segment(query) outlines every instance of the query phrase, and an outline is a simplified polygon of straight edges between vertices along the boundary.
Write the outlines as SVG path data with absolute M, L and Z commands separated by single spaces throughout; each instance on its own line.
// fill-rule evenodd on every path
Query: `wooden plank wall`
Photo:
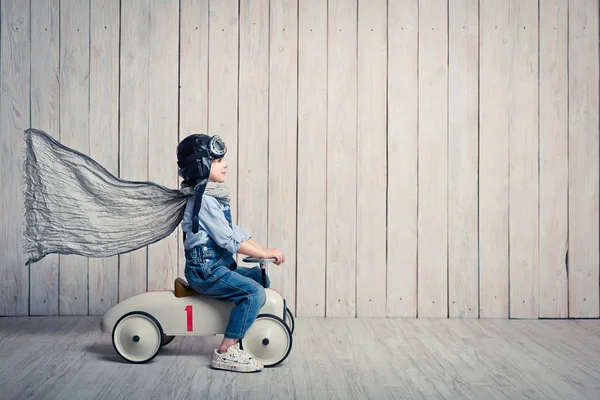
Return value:
M 129 180 L 150 180 L 175 189 L 178 185 L 175 148 L 178 141 L 195 131 L 221 135 L 228 144 L 228 184 L 232 190 L 233 219 L 264 245 L 284 249 L 287 261 L 283 267 L 269 267 L 273 286 L 285 294 L 295 315 L 325 317 L 511 318 L 596 318 L 600 316 L 599 262 L 599 12 L 597 0 L 456 0 L 373 0 L 242 1 L 178 0 L 4 0 L 0 1 L 0 175 L 2 179 L 0 231 L 0 315 L 100 315 L 121 300 L 144 291 L 171 288 L 174 277 L 183 276 L 184 261 L 180 228 L 163 241 L 134 252 L 104 259 L 52 255 L 27 268 L 21 249 L 23 131 L 30 126 L 44 130 L 61 142 L 91 156 L 116 175 Z

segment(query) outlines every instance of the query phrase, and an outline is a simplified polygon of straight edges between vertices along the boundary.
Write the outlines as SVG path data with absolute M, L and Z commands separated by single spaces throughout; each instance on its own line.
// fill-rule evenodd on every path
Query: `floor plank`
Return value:
M 123 362 L 113 348 L 111 337 L 99 331 L 99 317 L 11 317 L 0 319 L 0 380 L 3 390 L 3 399 L 163 399 L 211 399 L 473 399 L 598 399 L 600 394 L 600 320 L 514 320 L 298 318 L 292 355 L 278 367 L 255 374 L 239 374 L 213 370 L 209 366 L 212 351 L 220 342 L 221 336 L 175 338 L 150 364 L 138 365 Z

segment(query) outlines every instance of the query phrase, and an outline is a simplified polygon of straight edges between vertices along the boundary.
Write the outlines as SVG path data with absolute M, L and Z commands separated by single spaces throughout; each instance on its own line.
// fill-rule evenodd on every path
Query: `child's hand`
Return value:
M 273 248 L 268 248 L 270 249 L 266 249 L 266 257 L 264 258 L 275 258 L 275 262 L 273 262 L 277 265 L 279 265 L 283 263 L 285 259 L 284 255 L 280 250 Z

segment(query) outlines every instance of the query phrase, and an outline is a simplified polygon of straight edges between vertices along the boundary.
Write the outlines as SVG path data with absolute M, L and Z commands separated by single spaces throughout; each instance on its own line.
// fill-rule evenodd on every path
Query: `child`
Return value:
M 245 230 L 232 223 L 229 200 L 229 191 L 224 185 L 227 169 L 227 163 L 224 158 L 226 147 L 220 137 L 195 134 L 187 137 L 179 145 L 177 151 L 180 174 L 184 179 L 183 186 L 194 186 L 195 196 L 188 200 L 181 225 L 183 230 L 186 261 L 185 276 L 190 286 L 198 292 L 225 301 L 235 302 L 222 342 L 218 349 L 214 350 L 211 364 L 213 368 L 243 372 L 260 371 L 264 367 L 239 347 L 239 341 L 256 318 L 266 299 L 260 267 L 238 268 L 233 255 L 238 253 L 257 258 L 274 258 L 276 266 L 284 262 L 284 255 L 280 250 L 265 248 L 252 239 Z M 266 283 L 268 288 L 270 284 L 267 276 Z

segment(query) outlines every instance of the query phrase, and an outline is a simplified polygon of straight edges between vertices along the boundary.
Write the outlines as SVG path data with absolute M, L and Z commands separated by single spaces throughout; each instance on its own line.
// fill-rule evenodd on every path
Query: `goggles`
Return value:
M 211 137 L 208 146 L 209 155 L 212 159 L 216 159 L 221 158 L 226 154 L 227 148 L 224 141 L 217 135 Z

